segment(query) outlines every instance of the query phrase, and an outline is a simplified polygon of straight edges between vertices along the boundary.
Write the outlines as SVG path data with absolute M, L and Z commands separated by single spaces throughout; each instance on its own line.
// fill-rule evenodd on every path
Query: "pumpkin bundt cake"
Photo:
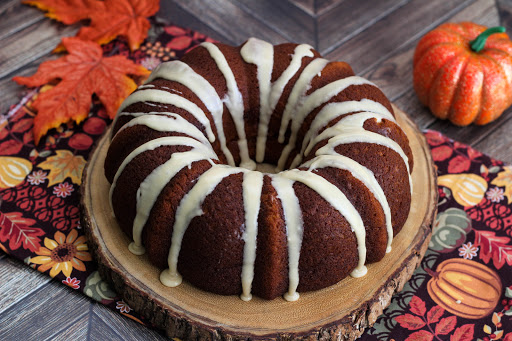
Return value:
M 380 261 L 391 248 L 392 239 L 400 230 L 408 217 L 412 190 L 410 173 L 414 164 L 407 137 L 395 121 L 393 109 L 385 95 L 371 82 L 355 75 L 347 63 L 326 61 L 310 45 L 284 44 L 275 46 L 253 37 L 239 47 L 205 42 L 189 52 L 179 61 L 166 62 L 157 67 L 146 82 L 124 101 L 113 124 L 112 139 L 105 162 L 105 174 L 111 185 L 110 194 L 111 206 L 122 230 L 132 239 L 130 250 L 137 254 L 147 253 L 150 262 L 163 270 L 160 279 L 167 286 L 178 286 L 183 278 L 196 287 L 222 295 L 241 295 L 242 299 L 249 300 L 253 294 L 269 300 L 281 295 L 288 300 L 297 300 L 298 292 L 322 289 L 336 283 L 348 275 L 359 277 L 366 273 L 365 263 Z

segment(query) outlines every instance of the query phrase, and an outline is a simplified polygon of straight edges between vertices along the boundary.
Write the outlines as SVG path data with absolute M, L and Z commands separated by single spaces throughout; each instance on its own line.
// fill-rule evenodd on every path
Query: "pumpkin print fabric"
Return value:
M 439 212 L 433 228 L 432 240 L 421 265 L 401 292 L 394 296 L 390 306 L 371 328 L 364 333 L 362 340 L 512 340 L 512 168 L 488 157 L 469 147 L 448 139 L 435 131 L 427 131 L 426 135 L 439 171 Z M 95 263 L 92 259 L 80 223 L 79 209 L 81 174 L 93 145 L 111 122 L 99 102 L 93 103 L 88 117 L 79 125 L 62 126 L 53 130 L 35 148 L 31 131 L 33 120 L 31 104 L 43 88 L 30 92 L 0 120 L 0 249 L 33 268 L 57 279 L 72 290 L 76 290 L 141 323 L 146 323 L 100 277 Z M 121 54 L 151 70 L 161 62 L 179 58 L 187 51 L 202 41 L 212 41 L 199 33 L 173 26 L 164 26 L 153 23 L 148 38 L 139 49 L 131 52 L 125 41 L 117 40 L 102 47 L 105 56 Z M 482 301 L 487 307 L 480 307 Z
M 438 172 L 438 188 L 439 194 L 438 211 L 429 247 L 420 265 L 402 291 L 394 296 L 390 305 L 379 318 L 373 327 L 364 333 L 362 340 L 504 340 L 512 341 L 512 201 L 506 194 L 512 190 L 512 168 L 477 151 L 468 146 L 452 140 L 435 131 L 425 131 Z

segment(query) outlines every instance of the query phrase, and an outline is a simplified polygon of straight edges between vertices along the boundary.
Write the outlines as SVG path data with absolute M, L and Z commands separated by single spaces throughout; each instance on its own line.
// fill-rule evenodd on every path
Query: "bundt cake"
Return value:
M 399 232 L 408 217 L 412 189 L 410 173 L 414 164 L 407 137 L 395 121 L 393 109 L 385 95 L 371 82 L 355 75 L 347 63 L 326 61 L 310 45 L 284 44 L 274 46 L 261 40 L 252 38 L 238 47 L 209 43 L 204 43 L 185 54 L 181 60 L 162 63 L 153 71 L 148 80 L 124 101 L 113 124 L 111 144 L 105 161 L 105 175 L 111 184 L 110 197 L 111 206 L 122 230 L 133 240 L 129 248 L 135 254 L 147 253 L 150 262 L 163 270 L 159 279 L 166 286 L 179 286 L 182 277 L 197 288 L 224 295 L 240 295 L 243 300 L 250 300 L 253 294 L 268 300 L 283 295 L 286 300 L 297 300 L 298 292 L 316 290 L 335 284 L 349 274 L 358 278 L 366 273 L 365 263 L 380 261 L 390 249 L 393 236 Z

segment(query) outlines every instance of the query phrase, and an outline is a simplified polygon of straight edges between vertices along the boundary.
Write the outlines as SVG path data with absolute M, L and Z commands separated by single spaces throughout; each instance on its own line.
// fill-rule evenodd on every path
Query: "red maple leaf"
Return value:
M 4 213 L 0 212 L 0 242 L 9 242 L 9 248 L 12 250 L 17 250 L 21 245 L 25 249 L 35 252 L 41 247 L 41 241 L 39 237 L 45 234 L 41 228 L 34 227 L 32 226 L 36 221 L 32 219 L 23 217 L 21 212 Z
M 475 240 L 474 245 L 480 248 L 479 257 L 487 264 L 492 258 L 495 268 L 499 269 L 506 263 L 512 266 L 512 245 L 508 245 L 510 238 L 497 236 L 495 232 L 491 231 L 483 231 L 475 230 Z
M 437 146 L 449 141 L 449 139 L 440 133 L 436 131 L 432 130 L 427 130 L 424 135 L 427 139 L 429 145 L 432 146 Z
M 468 155 L 471 160 L 473 160 L 483 155 L 482 153 L 470 147 L 468 147 L 467 152 Z
M 471 162 L 466 156 L 461 155 L 457 155 L 457 156 L 451 159 L 448 164 L 448 171 L 450 174 L 454 174 L 461 173 L 466 171 L 470 168 Z
M 413 296 L 409 304 L 410 306 L 410 310 L 415 314 L 423 317 L 426 311 L 425 303 L 422 299 L 417 296 Z
M 445 160 L 450 157 L 453 153 L 453 149 L 450 147 L 446 145 L 442 145 L 431 150 L 434 161 L 441 161 Z
M 456 329 L 454 333 L 450 338 L 450 341 L 472 341 L 474 336 L 474 324 L 466 324 Z
M 23 147 L 23 143 L 17 140 L 11 139 L 13 140 L 7 140 L 1 143 L 0 144 L 0 155 L 14 155 L 19 153 Z
M 421 328 L 426 325 L 426 322 L 421 319 L 420 317 L 412 315 L 413 314 L 406 314 L 395 317 L 395 321 L 397 321 L 400 325 L 400 326 L 409 330 L 416 330 Z
M 405 341 L 429 341 L 433 340 L 434 336 L 431 332 L 425 330 L 421 330 L 411 334 Z
M 144 76 L 150 74 L 148 70 L 123 56 L 104 57 L 101 47 L 96 43 L 75 38 L 63 38 L 63 43 L 69 54 L 56 60 L 43 62 L 36 73 L 29 77 L 16 77 L 12 79 L 19 83 L 30 87 L 39 86 L 58 79 L 61 81 L 50 90 L 40 93 L 32 105 L 38 112 L 34 120 L 34 138 L 36 145 L 42 136 L 50 129 L 72 120 L 78 123 L 86 118 L 89 112 L 93 93 L 97 95 L 105 107 L 109 117 L 113 118 L 122 101 L 132 92 L 136 89 L 136 83 L 127 74 Z
M 23 3 L 35 6 L 47 12 L 46 16 L 67 24 L 71 24 L 84 19 L 90 19 L 90 26 L 82 27 L 76 36 L 82 39 L 94 41 L 100 44 L 105 44 L 120 36 L 127 38 L 131 51 L 137 49 L 147 36 L 147 32 L 151 25 L 147 18 L 156 14 L 159 8 L 159 0 L 106 0 L 102 1 L 98 0 L 28 0 Z M 62 50 L 58 46 L 57 51 Z
M 435 332 L 436 335 L 446 335 L 450 333 L 455 327 L 457 323 L 457 319 L 456 316 L 450 316 L 440 320 L 440 322 L 436 325 Z
M 427 321 L 429 324 L 438 322 L 445 311 L 443 308 L 438 305 L 437 305 L 433 307 L 432 307 L 427 314 Z

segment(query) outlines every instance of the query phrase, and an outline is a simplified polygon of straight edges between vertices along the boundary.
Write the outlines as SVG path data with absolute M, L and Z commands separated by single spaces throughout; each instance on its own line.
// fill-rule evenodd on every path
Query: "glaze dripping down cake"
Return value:
M 167 286 L 178 286 L 183 278 L 198 288 L 223 295 L 239 295 L 248 301 L 254 295 L 270 300 L 284 294 L 286 300 L 297 300 L 299 292 L 321 289 L 336 283 L 348 275 L 359 277 L 366 273 L 365 264 L 378 261 L 390 251 L 392 240 L 405 223 L 409 212 L 412 188 L 410 175 L 413 165 L 412 155 L 406 135 L 396 123 L 392 106 L 383 93 L 371 81 L 355 76 L 349 64 L 324 60 L 310 45 L 284 44 L 274 46 L 252 37 L 238 48 L 222 44 L 204 43 L 189 52 L 179 61 L 166 62 L 157 67 L 146 82 L 123 102 L 113 125 L 112 139 L 105 162 L 105 174 L 111 184 L 110 195 L 111 206 L 121 228 L 133 240 L 129 249 L 136 254 L 147 253 L 150 262 L 163 270 L 160 279 Z

